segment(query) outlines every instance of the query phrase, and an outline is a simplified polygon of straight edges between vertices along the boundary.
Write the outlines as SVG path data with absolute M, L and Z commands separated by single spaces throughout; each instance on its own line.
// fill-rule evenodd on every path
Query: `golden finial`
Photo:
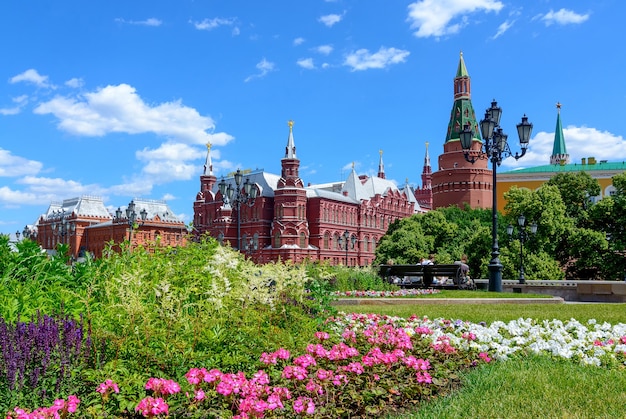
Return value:
M 352 168 L 354 171 L 355 167 L 355 163 L 353 160 L 352 164 Z
M 460 50 L 460 57 L 462 60 L 463 56 L 463 52 L 464 51 Z
M 556 105 L 558 112 L 559 114 L 560 112 L 560 111 L 562 104 L 559 102 L 558 101 Z
M 405 182 L 408 186 L 409 181 L 408 177 L 406 179 L 405 177 Z
M 382 156 L 383 152 L 383 151 L 381 148 L 379 151 L 379 155 Z
M 429 142 L 425 142 L 425 145 L 428 150 L 429 144 Z
M 209 141 L 208 143 L 207 141 L 206 146 L 209 151 L 211 149 L 211 145 L 212 145 Z
M 288 123 L 288 125 L 291 132 L 294 124 L 294 121 L 293 120 L 289 120 Z

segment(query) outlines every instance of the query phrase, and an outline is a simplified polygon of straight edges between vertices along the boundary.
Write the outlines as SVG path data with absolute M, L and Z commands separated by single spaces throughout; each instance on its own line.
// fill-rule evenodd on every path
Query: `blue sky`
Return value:
M 0 1 L 0 232 L 13 232 L 35 222 L 51 202 L 83 195 L 101 196 L 111 211 L 137 197 L 167 200 L 174 212 L 189 223 L 206 153 L 205 143 L 211 141 L 215 174 L 219 177 L 238 168 L 280 173 L 280 159 L 284 156 L 289 120 L 294 120 L 294 136 L 304 184 L 344 180 L 354 162 L 357 173 L 376 174 L 381 148 L 387 179 L 419 185 L 427 141 L 435 171 L 443 146 L 453 98 L 453 81 L 461 50 L 472 80 L 472 102 L 479 118 L 494 97 L 504 109 L 501 124 L 517 152 L 516 125 L 525 112 L 535 127 L 527 156 L 517 162 L 504 161 L 503 169 L 548 164 L 556 122 L 556 102 L 563 103 L 561 114 L 568 150 L 574 162 L 588 156 L 620 162 L 626 158 L 624 104 L 626 100 L 626 61 L 624 52 L 626 3 L 621 0 L 580 1 L 576 0 L 429 0 L 409 1 L 381 0 L 223 1 L 179 0 L 37 1 Z

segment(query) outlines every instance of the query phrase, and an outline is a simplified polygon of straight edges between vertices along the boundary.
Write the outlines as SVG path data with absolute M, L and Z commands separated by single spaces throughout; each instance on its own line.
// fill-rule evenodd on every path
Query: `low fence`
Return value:
M 535 281 L 528 281 L 524 284 L 520 284 L 517 280 L 502 280 L 502 292 L 526 293 L 537 294 L 545 294 L 562 298 L 566 301 L 595 302 L 626 302 L 626 282 L 622 281 L 545 281 L 541 280 Z M 479 289 L 488 289 L 488 279 L 476 279 L 475 282 Z

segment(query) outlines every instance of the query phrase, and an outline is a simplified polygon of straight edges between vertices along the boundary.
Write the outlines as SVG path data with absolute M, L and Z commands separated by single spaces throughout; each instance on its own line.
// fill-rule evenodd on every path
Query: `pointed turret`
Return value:
M 293 127 L 294 123 L 293 120 L 289 120 L 291 121 L 288 121 L 289 131 L 288 142 L 286 148 L 285 158 L 294 159 L 296 159 L 296 149 L 293 136 Z
M 478 127 L 474 110 L 471 101 L 471 82 L 464 60 L 462 51 L 461 53 L 456 75 L 454 79 L 454 102 L 447 131 L 446 142 L 460 139 L 460 133 L 466 125 L 470 125 L 474 132 L 476 141 L 480 141 Z
M 380 178 L 385 179 L 385 176 L 384 167 L 382 155 L 383 155 L 383 150 L 379 150 L 379 156 L 380 154 L 379 160 L 378 175 L 376 175 Z
M 556 103 L 557 111 L 557 119 L 555 131 L 553 149 L 552 154 L 550 158 L 550 164 L 556 165 L 557 164 L 563 165 L 569 163 L 569 155 L 567 152 L 563 133 L 560 115 L 561 103 Z
M 422 177 L 422 189 L 431 189 L 432 170 L 429 153 L 429 142 L 425 142 L 426 148 L 423 170 L 421 177 Z
M 210 151 L 211 149 L 211 144 L 209 141 L 206 145 L 207 149 L 207 154 L 204 166 L 204 170 L 203 174 L 206 176 L 212 176 L 213 174 L 213 169 Z

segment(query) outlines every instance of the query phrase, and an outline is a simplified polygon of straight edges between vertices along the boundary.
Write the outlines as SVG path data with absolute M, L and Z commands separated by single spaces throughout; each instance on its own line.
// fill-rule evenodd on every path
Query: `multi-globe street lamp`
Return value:
M 25 239 L 35 239 L 37 235 L 37 231 L 36 229 L 32 229 L 27 225 L 26 225 L 23 230 L 22 233 Z
M 512 153 L 507 142 L 508 135 L 504 133 L 499 124 L 503 109 L 497 106 L 497 102 L 493 100 L 490 107 L 486 110 L 484 119 L 480 121 L 480 129 L 483 141 L 478 154 L 470 155 L 470 153 L 478 150 L 471 150 L 474 139 L 474 133 L 471 126 L 466 125 L 460 134 L 460 140 L 466 161 L 473 164 L 479 159 L 489 159 L 492 164 L 492 190 L 493 194 L 492 203 L 492 257 L 488 266 L 489 274 L 489 291 L 502 292 L 502 264 L 500 263 L 497 233 L 497 168 L 505 157 L 513 157 L 517 160 L 524 156 L 527 150 L 533 126 L 524 114 L 521 123 L 517 124 L 517 128 L 521 150 L 521 153 Z
M 136 206 L 133 199 L 131 200 L 127 207 L 125 211 L 126 218 L 125 219 L 128 225 L 129 227 L 129 246 L 133 247 L 132 246 L 132 239 L 133 231 L 136 222 L 140 219 L 142 224 L 146 221 L 147 215 L 147 211 L 144 207 L 138 214 L 136 211 Z M 118 207 L 115 213 L 115 221 L 119 223 L 124 220 L 122 217 L 122 210 Z
M 76 228 L 76 224 L 74 223 L 68 222 L 67 216 L 64 211 L 59 210 L 53 213 L 53 218 L 58 218 L 58 221 L 56 220 L 51 223 L 52 234 L 61 237 L 61 243 L 65 244 L 65 236 L 69 234 L 70 235 L 74 233 Z
M 517 218 L 518 226 L 518 234 L 520 242 L 520 257 L 519 280 L 519 284 L 525 284 L 525 276 L 523 260 L 523 254 L 524 242 L 531 238 L 527 228 L 526 217 L 522 214 Z M 532 222 L 529 229 L 531 234 L 536 234 L 537 230 L 537 224 L 534 222 Z M 514 227 L 511 223 L 507 227 L 507 233 L 511 238 L 513 235 Z
M 357 237 L 355 235 L 351 235 L 349 231 L 345 230 L 343 234 L 338 238 L 338 247 L 341 249 L 345 249 L 346 254 L 345 259 L 345 266 L 348 266 L 348 254 L 349 248 L 354 249 L 357 241 Z
M 241 250 L 241 217 L 240 210 L 242 205 L 253 206 L 257 195 L 257 189 L 247 176 L 244 183 L 243 178 L 243 174 L 238 168 L 234 175 L 235 187 L 231 184 L 229 184 L 222 178 L 218 185 L 219 190 L 223 198 L 223 202 L 235 209 L 237 216 L 236 220 L 237 224 L 237 250 Z

